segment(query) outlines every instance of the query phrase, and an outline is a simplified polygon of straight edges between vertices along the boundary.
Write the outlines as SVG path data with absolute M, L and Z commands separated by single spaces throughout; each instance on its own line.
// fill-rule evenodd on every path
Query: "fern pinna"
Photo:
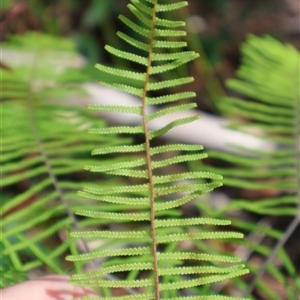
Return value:
M 102 80 L 102 84 L 130 93 L 141 98 L 141 106 L 116 106 L 90 105 L 90 109 L 105 111 L 117 111 L 141 116 L 141 124 L 136 126 L 120 126 L 89 130 L 93 134 L 106 135 L 116 133 L 142 135 L 145 141 L 136 145 L 117 146 L 95 149 L 92 155 L 109 155 L 118 154 L 122 156 L 113 163 L 86 166 L 92 172 L 100 172 L 115 176 L 128 177 L 132 183 L 109 188 L 87 187 L 79 193 L 82 197 L 105 203 L 106 209 L 110 204 L 113 212 L 103 212 L 83 210 L 77 211 L 78 215 L 94 218 L 106 219 L 109 224 L 115 223 L 111 230 L 81 231 L 71 233 L 72 238 L 98 239 L 116 241 L 111 244 L 111 249 L 99 250 L 89 253 L 69 256 L 68 260 L 82 262 L 93 260 L 101 261 L 101 267 L 88 273 L 74 275 L 71 280 L 75 284 L 103 288 L 104 296 L 99 299 L 155 299 L 235 299 L 231 297 L 208 295 L 196 287 L 239 276 L 248 272 L 243 265 L 229 265 L 240 261 L 232 256 L 184 251 L 181 246 L 185 240 L 242 238 L 242 234 L 232 232 L 199 230 L 198 225 L 227 225 L 231 222 L 225 220 L 198 218 L 182 218 L 169 212 L 221 185 L 222 176 L 212 173 L 199 171 L 186 173 L 170 173 L 170 166 L 184 162 L 201 160 L 206 157 L 201 146 L 193 145 L 174 144 L 162 146 L 153 146 L 151 142 L 173 128 L 194 121 L 198 116 L 191 116 L 173 121 L 155 130 L 148 130 L 148 123 L 154 119 L 176 112 L 194 108 L 195 104 L 182 104 L 182 100 L 196 96 L 191 92 L 182 92 L 160 95 L 157 91 L 183 85 L 193 81 L 193 77 L 184 77 L 165 80 L 154 76 L 174 69 L 198 57 L 196 53 L 184 50 L 186 43 L 176 39 L 187 34 L 182 30 L 176 30 L 177 27 L 184 26 L 184 22 L 163 19 L 159 16 L 162 12 L 176 10 L 186 6 L 187 2 L 164 4 L 157 0 L 132 0 L 128 7 L 137 19 L 133 21 L 124 16 L 120 16 L 121 21 L 135 33 L 130 36 L 118 31 L 118 36 L 129 45 L 137 48 L 141 55 L 137 55 L 107 46 L 106 50 L 111 54 L 138 64 L 144 68 L 145 72 L 137 72 L 96 65 L 103 74 L 115 77 L 114 81 Z M 130 289 L 131 295 L 114 297 L 114 290 L 121 288 Z M 147 114 L 147 105 L 158 105 L 157 111 Z M 113 273 L 121 274 L 119 280 L 111 280 Z M 168 48 L 174 49 L 173 53 L 165 53 Z M 131 84 L 124 84 L 124 79 L 127 83 L 129 78 Z M 87 297 L 84 299 L 98 299 Z M 188 262 L 182 267 L 183 262 Z

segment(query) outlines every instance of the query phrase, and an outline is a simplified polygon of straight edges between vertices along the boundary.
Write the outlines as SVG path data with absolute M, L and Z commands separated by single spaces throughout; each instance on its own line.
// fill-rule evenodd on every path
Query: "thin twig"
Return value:
M 282 248 L 300 223 L 300 217 L 296 215 L 286 230 L 284 234 L 280 240 L 277 243 L 268 257 L 265 261 L 253 280 L 250 284 L 247 290 L 244 295 L 244 297 L 246 297 L 250 295 L 254 289 L 257 281 L 261 278 L 264 273 L 267 266 L 272 260 L 276 254 L 279 249 Z
M 240 257 L 243 261 L 248 261 L 254 251 L 254 249 L 250 249 L 250 248 L 244 245 L 240 245 L 234 252 L 233 254 L 236 256 Z M 245 240 L 249 243 L 261 244 L 264 240 L 266 238 L 266 234 L 258 231 L 252 231 L 246 238 Z M 272 224 L 271 225 L 271 221 L 267 218 L 263 218 L 263 219 L 259 221 L 258 226 L 266 226 L 264 227 L 270 228 Z M 213 290 L 217 293 L 221 292 L 228 282 L 229 281 L 223 281 L 225 282 L 220 282 L 220 284 Z

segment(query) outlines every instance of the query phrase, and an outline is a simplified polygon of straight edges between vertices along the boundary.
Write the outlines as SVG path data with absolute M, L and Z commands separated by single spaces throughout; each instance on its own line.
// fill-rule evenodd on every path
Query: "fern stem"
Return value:
M 150 211 L 151 227 L 152 249 L 153 259 L 154 279 L 155 299 L 158 300 L 160 299 L 159 284 L 158 263 L 157 254 L 157 248 L 155 224 L 155 210 L 154 206 L 155 202 L 155 197 L 153 176 L 152 169 L 152 163 L 150 149 L 150 138 L 148 126 L 147 122 L 146 105 L 147 90 L 148 88 L 153 51 L 153 45 L 155 29 L 156 12 L 158 3 L 158 0 L 155 0 L 154 3 L 152 19 L 152 25 L 150 39 L 149 44 L 148 63 L 146 72 L 144 85 L 142 99 L 142 118 L 143 126 L 145 137 L 145 146 L 146 156 L 148 175 L 149 184 L 150 200 Z

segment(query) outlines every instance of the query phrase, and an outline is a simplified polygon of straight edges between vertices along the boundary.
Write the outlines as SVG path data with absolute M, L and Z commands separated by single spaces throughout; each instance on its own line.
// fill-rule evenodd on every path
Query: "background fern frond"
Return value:
M 121 138 L 112 135 L 109 139 L 85 134 L 86 130 L 96 124 L 100 127 L 105 125 L 97 117 L 80 108 L 74 108 L 71 112 L 69 106 L 51 103 L 50 98 L 54 101 L 55 95 L 60 95 L 60 102 L 74 94 L 84 93 L 78 84 L 74 84 L 72 71 L 64 69 L 57 57 L 65 59 L 67 57 L 74 61 L 77 56 L 73 44 L 69 40 L 36 33 L 30 33 L 21 37 L 14 37 L 2 45 L 3 51 L 9 51 L 17 57 L 16 48 L 29 56 L 23 67 L 12 64 L 10 71 L 2 70 L 1 137 L 1 163 L 2 167 L 1 178 L 2 196 L 1 245 L 1 269 L 5 275 L 1 283 L 1 288 L 28 277 L 34 277 L 47 267 L 54 273 L 65 273 L 75 267 L 71 264 L 66 264 L 62 257 L 78 246 L 67 238 L 67 231 L 80 226 L 81 222 L 75 219 L 74 211 L 82 205 L 76 193 L 82 177 L 82 169 L 85 164 L 91 164 L 94 160 L 85 154 L 100 142 L 111 147 L 118 145 Z M 71 92 L 67 88 L 70 83 L 74 85 Z M 93 183 L 93 176 L 85 179 Z M 124 138 L 122 145 L 127 144 Z
M 299 52 L 291 46 L 283 44 L 271 37 L 267 36 L 262 38 L 250 36 L 242 48 L 243 54 L 242 64 L 237 74 L 237 78 L 228 81 L 228 87 L 247 98 L 228 97 L 223 101 L 221 107 L 225 114 L 234 120 L 231 126 L 238 129 L 253 132 L 267 140 L 277 142 L 277 149 L 272 152 L 252 152 L 244 149 L 247 155 L 240 156 L 214 151 L 209 152 L 210 157 L 221 161 L 227 164 L 222 168 L 206 167 L 207 171 L 218 172 L 223 175 L 225 185 L 230 186 L 235 189 L 238 199 L 233 199 L 219 211 L 210 211 L 209 215 L 222 216 L 227 213 L 235 211 L 244 214 L 244 219 L 234 219 L 232 224 L 250 234 L 239 248 L 247 253 L 248 266 L 254 275 L 251 287 L 244 286 L 245 294 L 253 295 L 254 292 L 268 299 L 278 299 L 276 292 L 267 284 L 267 280 L 273 280 L 286 291 L 285 299 L 297 299 L 300 293 L 300 284 L 297 272 L 298 267 L 292 263 L 291 253 L 287 253 L 284 246 L 286 242 L 292 243 L 291 236 L 297 236 L 297 225 L 299 225 L 299 187 L 298 183 L 299 177 L 299 129 L 299 101 L 300 97 Z M 287 218 L 286 228 L 282 228 L 275 217 Z M 249 232 L 259 232 L 256 238 Z M 249 190 L 241 194 L 242 189 Z M 244 145 L 236 145 L 242 149 Z M 258 266 L 256 260 L 260 262 Z

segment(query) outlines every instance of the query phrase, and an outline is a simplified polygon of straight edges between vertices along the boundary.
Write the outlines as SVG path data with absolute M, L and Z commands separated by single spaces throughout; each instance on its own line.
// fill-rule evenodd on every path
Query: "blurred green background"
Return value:
M 187 20 L 188 42 L 191 49 L 201 54 L 202 60 L 190 70 L 195 78 L 195 83 L 191 88 L 196 91 L 199 97 L 198 104 L 199 108 L 205 111 L 215 112 L 211 103 L 217 98 L 223 96 L 225 92 L 224 82 L 229 78 L 233 77 L 240 63 L 240 47 L 250 33 L 260 36 L 268 34 L 283 42 L 288 42 L 300 49 L 300 39 L 299 18 L 300 8 L 298 0 L 189 0 L 188 10 L 180 12 L 179 18 Z M 97 63 L 113 63 L 121 66 L 122 60 L 111 61 L 103 49 L 104 44 L 114 45 L 118 47 L 120 42 L 114 33 L 119 30 L 127 30 L 117 18 L 120 13 L 128 15 L 129 11 L 126 7 L 128 0 L 26 0 L 1 0 L 1 39 L 3 43 L 12 34 L 23 34 L 28 31 L 38 31 L 60 36 L 71 37 L 75 43 L 78 50 L 87 60 L 91 66 Z M 89 68 L 92 75 L 94 68 Z
M 219 76 L 228 78 L 239 62 L 239 47 L 249 32 L 257 35 L 270 34 L 284 42 L 289 42 L 295 45 L 299 49 L 300 45 L 299 38 L 300 31 L 297 16 L 300 10 L 298 0 L 190 0 L 188 23 L 193 25 L 194 33 L 199 36 L 210 61 L 217 69 Z M 2 42 L 11 34 L 21 34 L 30 30 L 41 31 L 61 36 L 71 36 L 75 41 L 80 52 L 92 63 L 105 61 L 107 58 L 103 52 L 103 44 L 112 42 L 115 37 L 114 32 L 122 26 L 117 17 L 120 13 L 128 14 L 126 7 L 128 0 L 41 0 L 1 0 L 2 12 L 1 11 Z

